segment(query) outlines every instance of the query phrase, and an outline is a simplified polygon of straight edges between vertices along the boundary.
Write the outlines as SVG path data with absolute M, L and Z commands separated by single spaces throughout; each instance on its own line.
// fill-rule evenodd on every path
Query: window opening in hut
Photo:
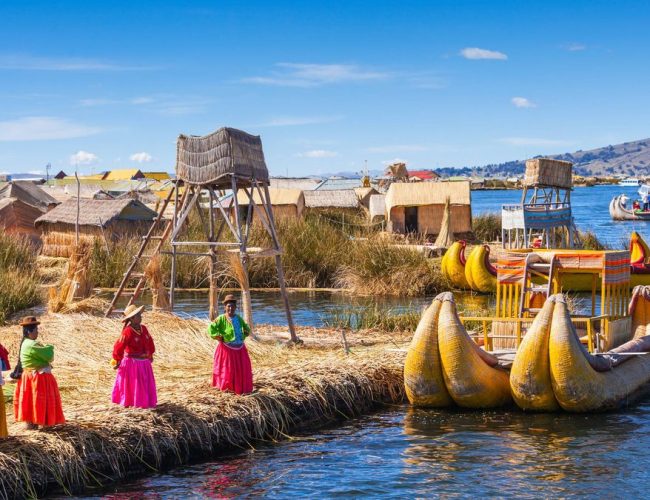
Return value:
M 418 207 L 405 207 L 405 229 L 407 233 L 414 233 L 418 232 Z

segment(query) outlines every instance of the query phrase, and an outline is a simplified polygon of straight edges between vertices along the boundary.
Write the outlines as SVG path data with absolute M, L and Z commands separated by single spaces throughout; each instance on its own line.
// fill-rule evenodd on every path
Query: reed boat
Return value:
M 650 346 L 650 337 L 644 337 L 650 324 L 650 287 L 637 286 L 630 296 L 630 253 L 626 251 L 554 251 L 550 261 L 531 251 L 510 251 L 500 256 L 497 279 L 497 300 L 495 316 L 459 318 L 451 293 L 438 295 L 424 315 L 409 349 L 404 372 L 407 396 L 413 405 L 449 406 L 454 404 L 466 408 L 493 408 L 514 403 L 523 410 L 586 412 L 601 411 L 628 405 L 650 391 L 650 354 L 636 353 L 612 354 L 625 362 L 610 369 L 609 358 L 603 354 L 630 340 L 641 338 Z M 596 286 L 592 286 L 591 309 L 586 311 L 571 311 L 570 302 L 561 292 L 565 276 L 588 275 L 592 283 L 599 282 L 601 311 L 596 312 L 597 301 Z M 540 274 L 548 281 L 543 287 L 534 283 L 531 277 Z M 505 358 L 513 359 L 509 372 L 503 367 Z M 470 335 L 464 325 L 474 327 Z
M 490 248 L 488 245 L 480 245 L 473 248 L 468 258 L 465 258 L 466 241 L 457 241 L 452 244 L 443 257 L 441 264 L 441 271 L 448 281 L 457 289 L 470 290 L 485 293 L 492 293 L 496 288 L 496 268 L 489 262 Z
M 634 210 L 627 207 L 628 196 L 623 194 L 615 197 L 611 200 L 609 207 L 609 213 L 613 220 L 650 220 L 650 211 Z
M 498 366 L 498 358 L 482 349 L 467 333 L 458 315 L 453 295 L 448 291 L 437 296 L 422 317 L 407 353 L 404 370 L 405 390 L 411 405 L 427 407 L 445 407 L 455 405 L 466 408 L 478 409 L 499 407 L 512 403 L 507 370 Z

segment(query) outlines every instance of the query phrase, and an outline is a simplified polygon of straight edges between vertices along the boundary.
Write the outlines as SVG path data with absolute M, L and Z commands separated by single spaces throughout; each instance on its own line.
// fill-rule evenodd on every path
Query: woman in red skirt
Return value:
M 234 295 L 227 295 L 223 301 L 226 313 L 219 316 L 209 327 L 208 331 L 211 337 L 219 342 L 215 352 L 212 385 L 223 391 L 231 391 L 237 394 L 245 394 L 253 391 L 253 380 L 251 362 L 243 340 L 250 334 L 250 326 L 236 312 L 237 303 Z
M 23 329 L 24 339 L 20 351 L 20 359 L 23 370 L 15 391 L 14 400 L 14 412 L 16 421 L 24 421 L 29 429 L 38 426 L 48 426 L 65 423 L 57 382 L 51 372 L 54 355 L 53 346 L 37 342 L 39 322 L 35 316 L 24 317 L 21 323 Z

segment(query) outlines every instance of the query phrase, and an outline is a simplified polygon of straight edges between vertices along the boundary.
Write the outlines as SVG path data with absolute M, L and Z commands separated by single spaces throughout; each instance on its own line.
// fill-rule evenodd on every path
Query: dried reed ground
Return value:
M 307 429 L 359 414 L 380 402 L 399 402 L 403 399 L 402 376 L 403 355 L 390 350 L 407 345 L 408 335 L 355 332 L 347 334 L 352 353 L 345 356 L 339 332 L 335 330 L 298 329 L 305 345 L 289 348 L 280 341 L 289 337 L 270 326 L 256 329 L 263 342 L 248 341 L 254 369 L 255 393 L 243 396 L 219 392 L 210 386 L 212 361 L 215 344 L 206 334 L 206 321 L 181 319 L 162 313 L 145 314 L 144 320 L 155 340 L 157 350 L 154 365 L 158 385 L 159 405 L 155 410 L 126 409 L 109 403 L 115 372 L 109 365 L 113 343 L 122 329 L 120 321 L 81 314 L 54 314 L 42 318 L 41 340 L 55 345 L 54 372 L 60 387 L 67 424 L 42 431 L 28 431 L 13 422 L 9 406 L 10 438 L 0 441 L 0 497 L 12 498 L 41 495 L 55 489 L 69 493 L 106 484 L 125 477 L 214 455 L 236 447 L 251 447 L 257 440 L 278 441 L 299 429 Z M 15 360 L 20 338 L 19 327 L 0 328 L 0 341 L 11 351 L 11 360 Z

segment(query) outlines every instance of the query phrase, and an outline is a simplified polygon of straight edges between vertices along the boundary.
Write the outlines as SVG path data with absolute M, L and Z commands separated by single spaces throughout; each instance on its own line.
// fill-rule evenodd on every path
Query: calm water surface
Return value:
M 650 404 L 643 404 L 629 411 L 596 415 L 532 415 L 514 411 L 472 412 L 421 410 L 398 406 L 379 413 L 350 421 L 339 427 L 271 446 L 263 446 L 254 451 L 248 450 L 208 463 L 181 468 L 124 485 L 107 495 L 116 498 L 140 497 L 143 491 L 154 497 L 224 497 L 263 495 L 270 497 L 357 496 L 398 497 L 451 496 L 563 497 L 578 496 L 603 497 L 610 496 L 645 497 L 650 465 Z M 633 229 L 646 236 L 650 227 L 647 222 L 612 222 L 607 207 L 612 197 L 623 192 L 633 196 L 636 189 L 616 186 L 576 188 L 572 194 L 575 223 L 580 229 L 593 231 L 604 241 L 618 249 Z M 352 299 L 344 294 L 317 292 L 313 293 L 292 293 L 290 297 L 296 322 L 301 325 L 320 326 L 332 310 L 346 310 L 371 304 L 367 299 Z M 253 293 L 254 318 L 258 323 L 287 324 L 278 293 Z M 518 202 L 522 193 L 515 191 L 480 191 L 471 193 L 474 214 L 498 211 L 501 203 Z M 206 294 L 180 294 L 179 309 L 188 314 L 206 316 Z M 379 305 L 397 311 L 424 307 L 432 297 L 414 299 L 391 298 L 379 300 Z M 459 300 L 461 309 L 491 306 L 485 297 L 466 295 Z

